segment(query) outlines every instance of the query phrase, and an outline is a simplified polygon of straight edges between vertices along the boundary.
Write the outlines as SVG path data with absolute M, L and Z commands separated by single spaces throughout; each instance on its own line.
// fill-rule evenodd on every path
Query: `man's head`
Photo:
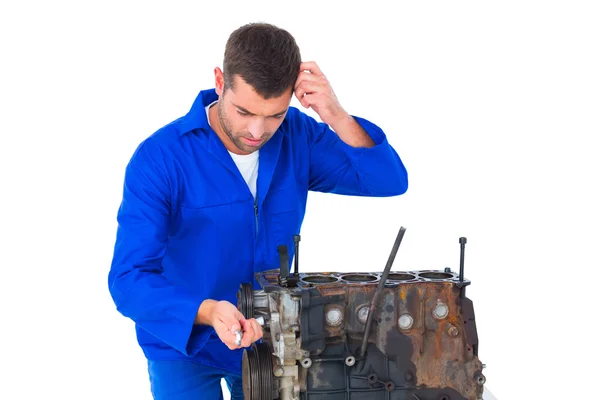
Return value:
M 216 90 L 219 97 L 218 116 L 221 127 L 227 138 L 222 138 L 230 151 L 243 154 L 256 151 L 266 143 L 282 123 L 290 103 L 294 85 L 300 72 L 301 58 L 299 49 L 293 37 L 286 31 L 269 24 L 254 23 L 240 27 L 231 34 L 227 42 L 224 56 L 223 71 L 215 67 Z

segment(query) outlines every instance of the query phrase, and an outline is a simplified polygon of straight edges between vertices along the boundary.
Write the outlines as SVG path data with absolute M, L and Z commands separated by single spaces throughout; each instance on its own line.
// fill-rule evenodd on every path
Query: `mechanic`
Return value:
M 221 378 L 226 380 L 232 399 L 242 399 L 241 361 L 243 350 L 262 337 L 262 329 L 255 319 L 246 319 L 237 309 L 236 295 L 241 282 L 256 282 L 253 273 L 279 267 L 277 245 L 286 244 L 293 259 L 293 236 L 300 232 L 309 191 L 372 197 L 397 196 L 406 192 L 408 184 L 405 166 L 381 129 L 366 119 L 349 114 L 340 104 L 326 77 L 315 62 L 303 62 L 295 39 L 284 29 L 265 23 L 249 23 L 232 32 L 226 44 L 222 69 L 214 68 L 215 87 L 200 92 L 188 113 L 145 138 L 135 150 L 125 169 L 123 196 L 117 215 L 118 225 L 113 257 L 108 278 L 109 290 L 118 312 L 135 322 L 137 340 L 147 359 L 151 393 L 154 399 L 222 399 Z M 303 107 L 315 110 L 322 122 L 289 105 L 294 95 Z M 369 102 L 376 101 L 381 88 L 376 93 L 366 92 Z M 242 342 L 236 345 L 236 331 L 241 331 Z

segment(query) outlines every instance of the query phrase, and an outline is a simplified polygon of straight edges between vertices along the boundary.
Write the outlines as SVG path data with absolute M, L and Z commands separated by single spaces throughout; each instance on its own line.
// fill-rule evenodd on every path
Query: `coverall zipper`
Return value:
M 255 222 L 255 226 L 256 234 L 258 234 L 258 206 L 256 201 L 255 200 L 254 206 Z

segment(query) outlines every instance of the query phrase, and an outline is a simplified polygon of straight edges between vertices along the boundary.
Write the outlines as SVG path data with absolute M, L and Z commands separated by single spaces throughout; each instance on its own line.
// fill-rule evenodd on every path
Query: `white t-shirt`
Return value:
M 234 162 L 238 168 L 243 178 L 246 182 L 253 196 L 256 197 L 256 184 L 258 175 L 259 157 L 259 151 L 252 152 L 251 154 L 245 155 L 241 155 L 233 153 L 230 150 L 229 152 Z M 205 107 L 207 115 L 207 119 L 209 120 L 208 113 L 211 106 L 216 103 L 216 101 L 211 104 Z

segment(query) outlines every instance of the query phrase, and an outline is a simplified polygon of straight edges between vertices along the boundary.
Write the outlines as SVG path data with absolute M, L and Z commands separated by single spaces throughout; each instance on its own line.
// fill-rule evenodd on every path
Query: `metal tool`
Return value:
M 237 330 L 233 333 L 236 335 L 236 344 L 237 346 L 241 346 L 242 341 L 243 333 L 241 330 Z M 257 323 L 262 326 L 265 324 L 264 317 L 260 316 L 256 318 Z

